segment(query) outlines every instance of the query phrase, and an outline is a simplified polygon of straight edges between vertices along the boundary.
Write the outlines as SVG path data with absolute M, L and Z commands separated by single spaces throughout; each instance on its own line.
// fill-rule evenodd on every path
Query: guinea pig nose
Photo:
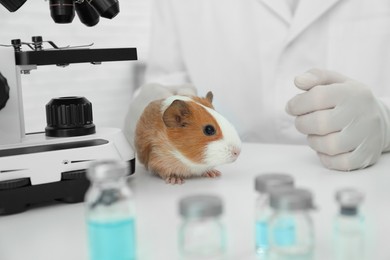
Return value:
M 234 146 L 232 146 L 231 149 L 231 153 L 232 155 L 235 159 L 240 155 L 241 151 L 240 147 Z

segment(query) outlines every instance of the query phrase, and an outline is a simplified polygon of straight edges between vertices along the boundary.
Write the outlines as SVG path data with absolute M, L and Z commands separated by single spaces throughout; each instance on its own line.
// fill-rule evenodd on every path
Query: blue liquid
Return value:
M 88 229 L 90 252 L 90 260 L 132 260 L 136 259 L 135 230 L 134 218 L 130 218 L 117 221 L 108 222 L 110 221 L 102 222 L 88 220 Z
M 295 245 L 296 239 L 296 233 L 294 220 L 291 218 L 281 218 L 277 223 L 274 228 L 273 233 L 274 231 L 274 236 L 275 244 L 279 246 L 291 246 Z
M 268 247 L 268 222 L 263 220 L 260 220 L 256 221 L 256 248 L 259 254 L 260 253 L 265 253 L 265 252 Z

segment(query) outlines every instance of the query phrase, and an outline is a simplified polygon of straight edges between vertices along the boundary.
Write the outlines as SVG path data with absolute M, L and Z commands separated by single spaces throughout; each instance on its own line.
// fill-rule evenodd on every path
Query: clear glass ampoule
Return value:
M 125 162 L 107 160 L 103 161 L 93 162 L 87 171 L 87 175 L 92 184 L 86 194 L 85 198 L 90 260 L 136 260 L 135 226 L 135 208 L 132 193 L 127 183 L 128 164 Z

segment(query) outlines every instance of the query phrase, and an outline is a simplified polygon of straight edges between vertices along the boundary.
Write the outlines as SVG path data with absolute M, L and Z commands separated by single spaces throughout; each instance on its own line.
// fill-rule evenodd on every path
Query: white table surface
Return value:
M 228 248 L 228 259 L 247 260 L 255 259 L 254 248 L 254 203 L 256 196 L 254 189 L 254 177 L 260 173 L 267 172 L 284 172 L 294 176 L 297 186 L 308 188 L 314 193 L 317 210 L 312 213 L 316 236 L 316 260 L 332 260 L 332 236 L 333 218 L 338 210 L 334 198 L 334 193 L 338 188 L 353 187 L 361 189 L 366 195 L 362 210 L 368 227 L 367 260 L 385 260 L 390 258 L 390 154 L 384 154 L 377 164 L 366 169 L 349 172 L 340 172 L 325 169 L 320 163 L 315 153 L 307 146 L 253 144 L 246 143 L 238 160 L 232 164 L 224 165 L 218 168 L 222 173 L 222 177 L 215 179 L 189 179 L 182 185 L 168 185 L 158 178 L 147 173 L 143 167 L 138 166 L 131 183 L 135 192 L 137 211 L 136 227 L 139 260 L 172 260 L 179 259 L 177 243 L 177 232 L 181 221 L 177 206 L 179 199 L 188 194 L 215 194 L 221 196 L 224 202 L 224 213 L 223 222 L 227 230 Z M 30 209 L 23 213 L 0 217 L 0 260 L 6 260 L 84 260 L 88 259 L 86 229 L 83 203 L 76 204 L 55 204 Z

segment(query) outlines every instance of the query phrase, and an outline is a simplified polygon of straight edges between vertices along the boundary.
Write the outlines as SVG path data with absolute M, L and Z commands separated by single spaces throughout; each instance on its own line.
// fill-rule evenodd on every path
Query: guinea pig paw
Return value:
M 183 184 L 185 182 L 184 179 L 184 178 L 177 176 L 173 175 L 168 177 L 165 179 L 165 181 L 167 184 L 173 184 L 171 185 L 178 184 Z
M 208 178 L 214 178 L 219 177 L 221 176 L 221 172 L 217 170 L 213 169 L 215 170 L 210 170 L 204 173 L 202 176 Z

